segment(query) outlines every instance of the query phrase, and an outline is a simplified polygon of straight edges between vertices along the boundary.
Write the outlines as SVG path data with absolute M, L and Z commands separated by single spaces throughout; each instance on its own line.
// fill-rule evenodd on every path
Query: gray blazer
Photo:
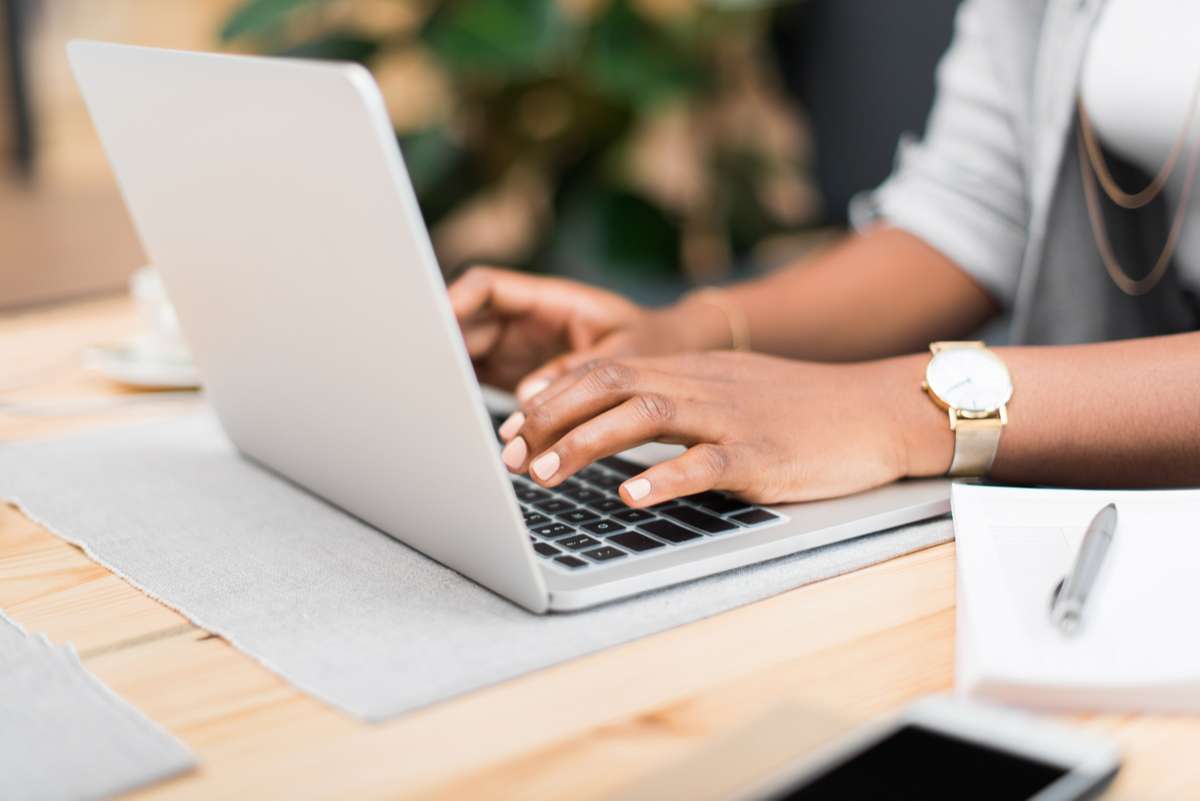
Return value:
M 1075 99 L 1087 43 L 1103 0 L 965 0 L 958 13 L 954 40 L 938 68 L 937 93 L 923 142 L 901 142 L 894 174 L 871 195 L 856 200 L 851 217 L 859 228 L 879 219 L 913 233 L 949 257 L 991 293 L 1011 315 L 1010 342 L 1036 344 L 1077 343 L 1190 331 L 1200 328 L 1200 305 L 1172 267 L 1157 288 L 1138 298 L 1127 296 L 1110 281 L 1098 254 L 1087 215 L 1075 145 Z M 1106 211 L 1109 233 L 1122 264 L 1134 275 L 1146 271 L 1166 240 L 1167 211 L 1162 201 L 1138 212 Z

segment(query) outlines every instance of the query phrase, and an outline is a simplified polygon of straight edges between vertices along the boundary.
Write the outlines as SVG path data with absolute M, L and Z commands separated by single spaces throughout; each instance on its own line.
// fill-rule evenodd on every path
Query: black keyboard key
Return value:
M 604 499 L 605 495 L 596 489 L 583 486 L 568 489 L 558 493 L 582 504 L 586 504 Z
M 626 528 L 621 524 L 612 520 L 603 519 L 592 522 L 583 524 L 582 528 L 594 534 L 606 536 L 620 531 Z
M 608 491 L 615 491 L 625 479 L 625 476 L 618 475 L 611 473 L 605 473 L 597 477 L 585 479 L 592 486 Z
M 757 508 L 732 516 L 732 519 L 748 526 L 754 526 L 759 525 L 779 519 L 779 516 L 760 508 Z
M 584 556 L 588 557 L 595 561 L 600 562 L 607 561 L 625 556 L 625 552 L 613 547 L 607 546 L 584 552 Z
M 532 530 L 541 536 L 551 538 L 561 537 L 566 535 L 575 533 L 575 529 L 565 524 L 556 522 L 536 527 Z
M 612 456 L 598 460 L 599 464 L 622 475 L 627 478 L 637 475 L 646 470 L 646 467 L 616 456 Z
M 584 567 L 588 564 L 586 561 L 570 555 L 555 557 L 555 561 L 571 569 L 576 569 Z
M 564 499 L 558 498 L 554 498 L 533 504 L 539 509 L 544 512 L 557 515 L 575 509 L 575 505 Z
M 608 538 L 609 543 L 615 543 L 633 551 L 640 552 L 651 550 L 657 548 L 664 547 L 663 543 L 657 541 L 637 532 L 631 531 L 627 531 Z
M 676 507 L 682 505 L 676 500 L 672 500 L 657 504 L 651 507 L 649 507 L 651 511 L 660 512 L 667 509 Z
M 588 506 L 602 513 L 610 513 L 629 508 L 620 498 L 604 497 L 600 499 L 589 503 Z
M 690 540 L 697 539 L 702 536 L 667 520 L 657 520 L 646 523 L 640 524 L 639 528 L 659 538 L 675 544 L 681 543 Z
M 535 512 L 524 512 L 524 518 L 526 526 L 530 528 L 550 522 L 550 518 L 542 514 Z
M 558 541 L 558 544 L 573 550 L 579 550 L 585 548 L 601 545 L 601 543 L 593 538 L 583 534 L 576 534 L 575 536 L 569 537 Z
M 664 510 L 663 514 L 706 532 L 714 534 L 736 529 L 735 524 L 693 508 L 680 506 Z
M 648 520 L 653 519 L 654 515 L 642 509 L 627 508 L 626 510 L 615 512 L 612 516 L 615 518 L 627 523 L 636 523 Z
M 541 489 L 514 484 L 514 489 L 517 499 L 523 503 L 536 503 L 540 501 L 546 500 L 552 497 L 550 493 Z
M 535 552 L 544 557 L 550 557 L 561 553 L 561 551 L 548 543 L 539 542 L 534 545 Z
M 577 525 L 597 519 L 601 516 L 595 512 L 588 509 L 578 508 L 559 515 L 559 518 L 565 522 Z
M 581 480 L 589 482 L 603 478 L 606 474 L 603 470 L 593 465 L 585 468 L 578 472 L 575 477 Z
M 742 510 L 749 509 L 752 505 L 724 493 L 710 492 L 704 492 L 685 498 L 689 501 L 717 514 L 723 515 Z

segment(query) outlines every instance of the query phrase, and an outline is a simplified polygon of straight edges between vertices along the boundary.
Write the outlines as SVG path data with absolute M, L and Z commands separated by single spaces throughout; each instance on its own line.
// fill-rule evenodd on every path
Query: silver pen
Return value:
M 1098 512 L 1089 525 L 1071 571 L 1056 585 L 1051 599 L 1050 614 L 1051 620 L 1065 636 L 1072 636 L 1079 631 L 1085 606 L 1109 550 L 1115 533 L 1118 515 L 1116 505 L 1110 502 Z

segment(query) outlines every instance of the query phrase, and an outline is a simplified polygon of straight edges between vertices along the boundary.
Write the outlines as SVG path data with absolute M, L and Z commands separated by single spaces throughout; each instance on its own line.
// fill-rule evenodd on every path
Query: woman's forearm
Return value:
M 747 321 L 753 351 L 817 361 L 859 361 L 921 350 L 932 340 L 960 338 L 975 330 L 997 311 L 986 292 L 941 253 L 909 233 L 896 229 L 882 227 L 854 236 L 810 258 L 758 280 L 728 288 L 727 297 Z M 728 323 L 718 311 L 695 304 L 689 311 L 696 325 L 705 327 L 712 346 L 727 344 Z
M 1074 486 L 1134 487 L 1200 485 L 1200 336 L 1200 332 L 1181 335 L 1077 346 L 1000 348 L 995 351 L 1008 364 L 1015 391 L 1008 407 L 1009 422 L 1002 436 L 991 476 L 999 481 Z M 894 360 L 894 389 L 900 393 L 897 407 L 904 420 L 913 474 L 936 475 L 947 470 L 953 449 L 946 413 L 939 412 L 918 388 L 928 356 L 921 354 Z

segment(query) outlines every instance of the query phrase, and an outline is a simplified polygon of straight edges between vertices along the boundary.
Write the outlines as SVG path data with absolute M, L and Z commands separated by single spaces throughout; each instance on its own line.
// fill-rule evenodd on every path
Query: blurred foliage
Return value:
M 359 61 L 374 71 L 394 121 L 411 178 L 444 265 L 480 260 L 579 274 L 600 268 L 641 276 L 685 271 L 695 280 L 711 279 L 762 238 L 805 222 L 813 206 L 806 176 L 805 139 L 796 115 L 778 89 L 763 45 L 771 3 L 737 0 L 247 0 L 226 20 L 221 39 L 234 46 L 272 54 Z

